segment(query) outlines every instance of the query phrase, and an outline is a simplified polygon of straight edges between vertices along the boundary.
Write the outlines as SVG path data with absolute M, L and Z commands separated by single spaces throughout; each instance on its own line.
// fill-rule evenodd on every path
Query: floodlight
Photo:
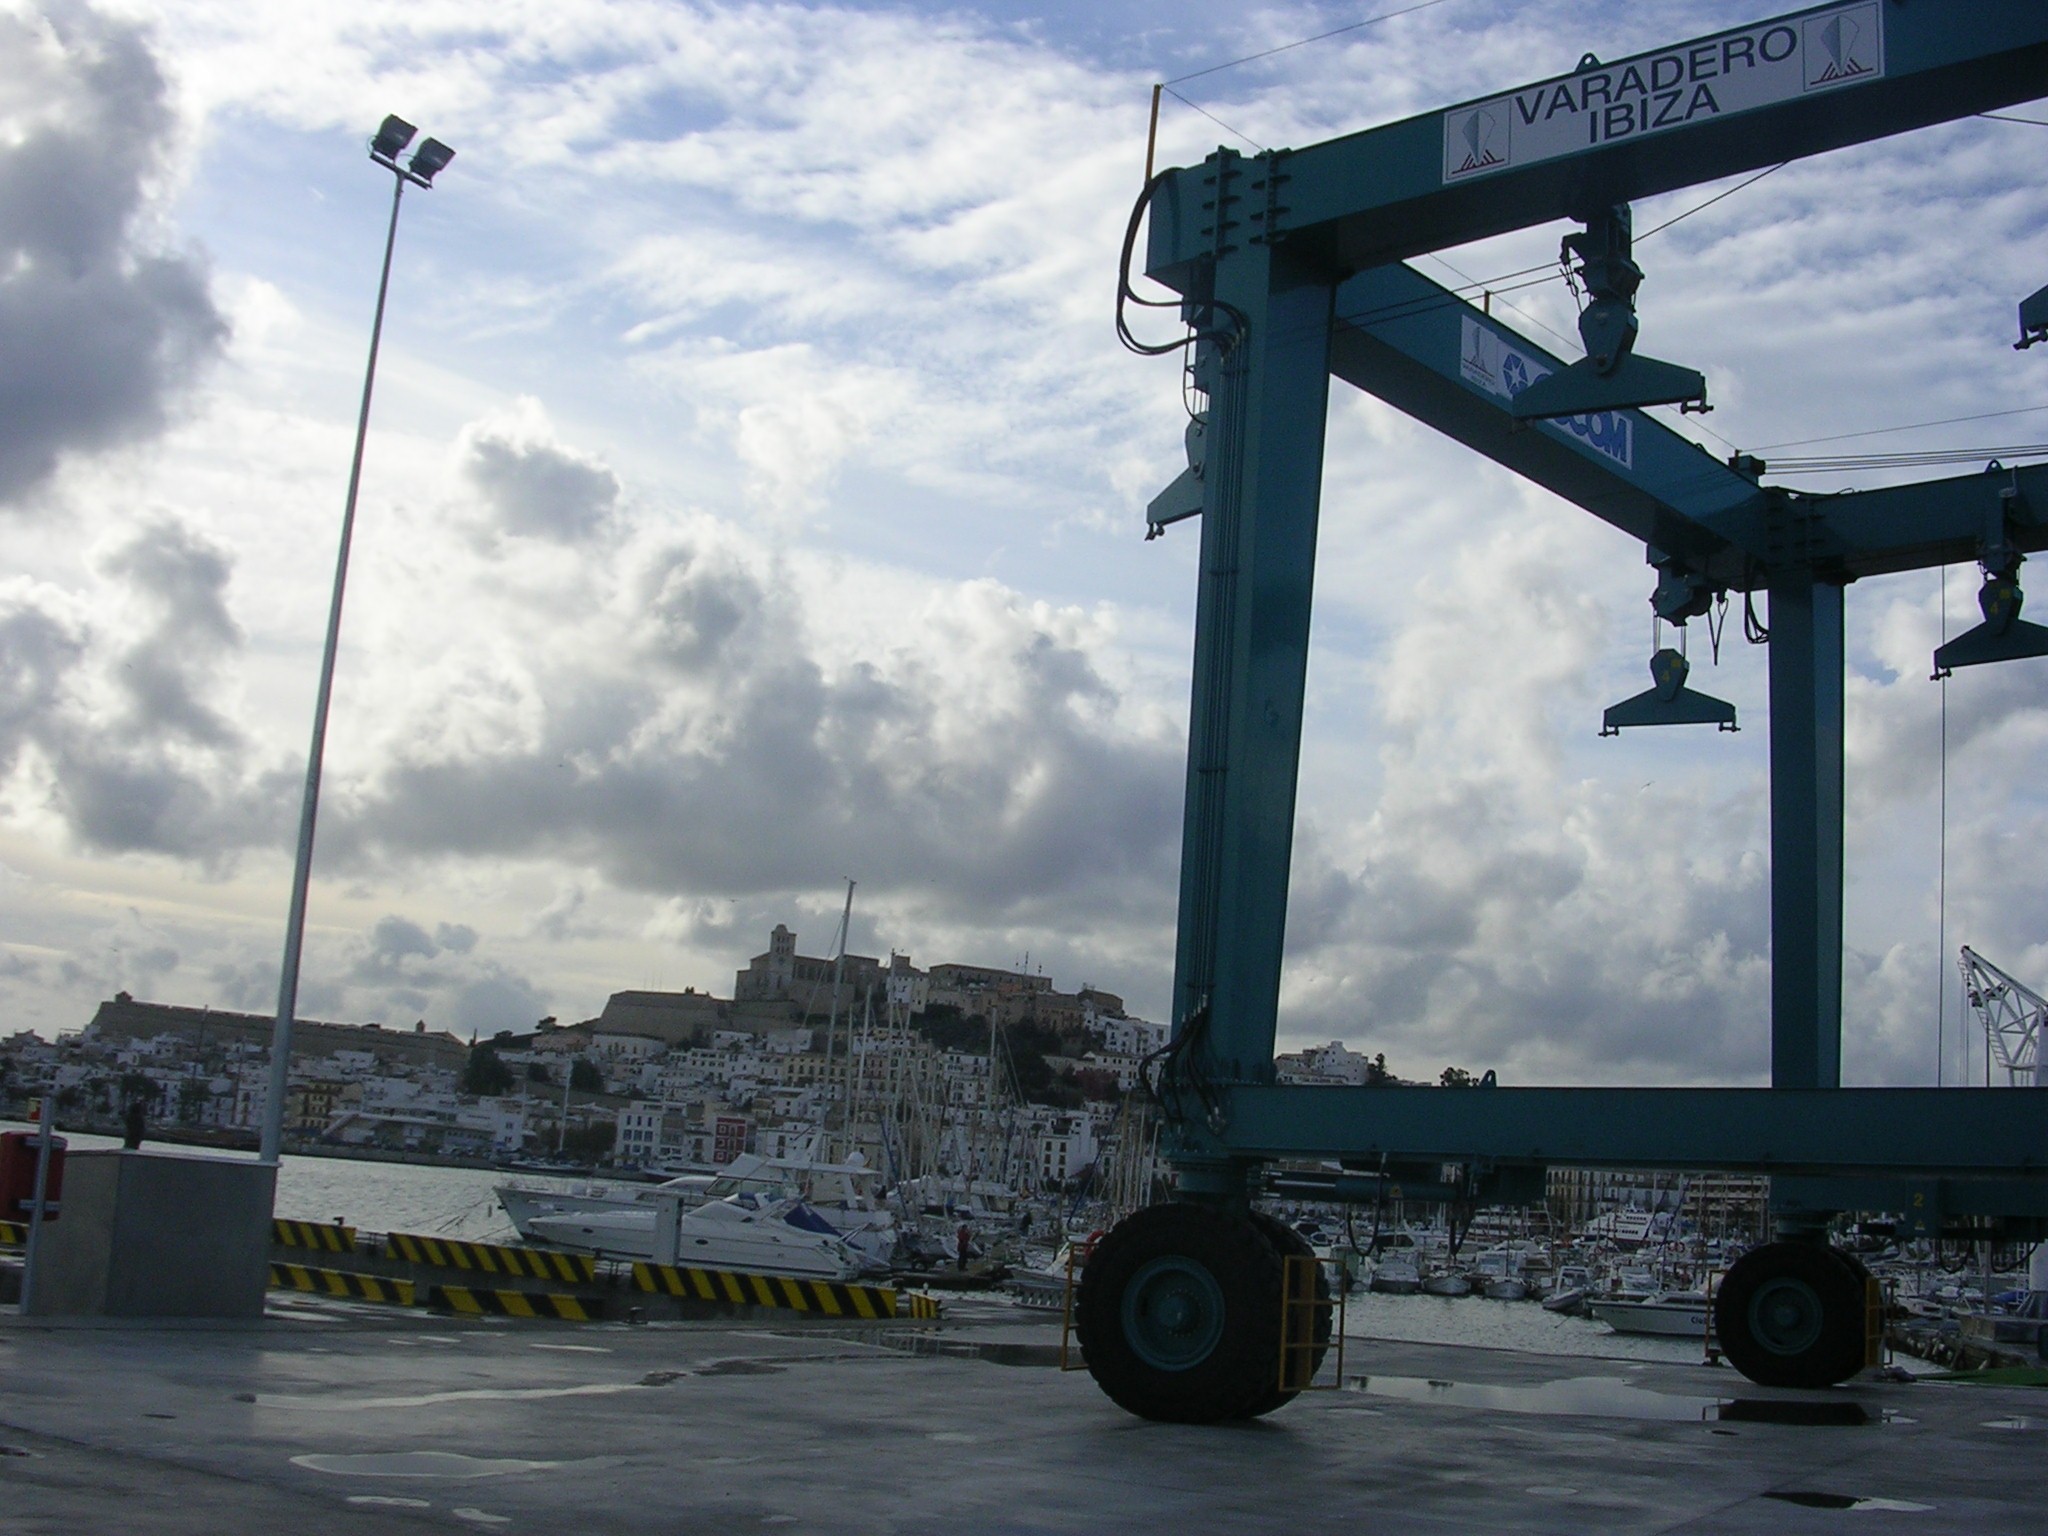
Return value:
M 416 131 L 413 125 L 395 115 L 387 115 L 370 146 L 370 151 L 373 157 L 386 162 L 393 160 L 412 140 Z
M 408 171 L 422 182 L 427 183 L 454 158 L 455 151 L 437 139 L 428 137 L 414 153 L 408 163 Z

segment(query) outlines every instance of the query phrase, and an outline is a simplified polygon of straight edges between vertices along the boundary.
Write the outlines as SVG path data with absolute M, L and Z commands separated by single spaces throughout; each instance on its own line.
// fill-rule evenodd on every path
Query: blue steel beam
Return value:
M 1795 504 L 1818 521 L 1809 557 L 1815 565 L 1848 579 L 1978 560 L 1986 540 L 2001 535 L 2025 553 L 2048 548 L 2048 464 L 2015 468 L 1995 467 L 1970 475 L 1866 491 L 1794 498 Z
M 1507 93 L 1261 159 L 1268 178 L 1262 196 L 1237 206 L 1247 236 L 1282 240 L 1339 275 L 1723 177 L 2038 98 L 2048 86 L 2048 7 L 2035 0 L 1860 0 L 1829 5 L 1562 75 Z M 1185 294 L 1216 249 L 1216 190 L 1199 167 L 1173 171 L 1153 200 L 1146 271 Z
M 1212 454 L 1205 482 L 1174 998 L 1177 1020 L 1207 1006 L 1241 1038 L 1266 1043 L 1249 1057 L 1269 1075 L 1279 992 L 1304 697 L 1329 374 L 1331 287 L 1268 246 L 1244 252 L 1218 272 L 1217 295 L 1244 323 L 1237 335 L 1206 344 L 1201 367 L 1214 373 L 1210 399 Z
M 1341 1157 L 1369 1164 L 1381 1154 L 1412 1160 L 1719 1169 L 1818 1175 L 1920 1173 L 1935 1176 L 2048 1175 L 2048 1094 L 2030 1088 L 1974 1089 L 1877 1088 L 1814 1090 L 1719 1088 L 1351 1088 L 1239 1085 L 1229 1088 L 1228 1122 L 1218 1139 L 1240 1158 Z
M 1731 586 L 1746 586 L 1748 567 L 1767 554 L 1766 497 L 1756 484 L 1649 415 L 1630 410 L 1531 423 L 1516 421 L 1507 408 L 1513 392 L 1565 364 L 1562 360 L 1406 265 L 1396 264 L 1357 274 L 1338 287 L 1330 368 L 1340 377 L 1574 503 L 1641 541 L 1686 559 L 1693 569 Z
M 1769 569 L 1788 562 L 1815 569 L 1834 582 L 1976 560 L 1986 537 L 1999 529 L 2025 553 L 2048 548 L 2048 465 L 1992 469 L 1942 480 L 1821 496 L 1763 488 L 1649 414 L 1631 410 L 1534 423 L 1517 422 L 1506 408 L 1515 388 L 1566 364 L 1521 333 L 1402 263 L 1357 274 L 1336 288 L 1331 372 L 1648 544 L 1683 558 L 1701 575 L 1738 591 L 1766 585 Z
M 1827 1215 L 1846 1211 L 1895 1213 L 1900 1237 L 1962 1235 L 1949 1230 L 1951 1222 L 1961 1226 L 1973 1217 L 2036 1217 L 2035 1238 L 2047 1236 L 2037 1223 L 2048 1216 L 2048 1180 L 2020 1181 L 2008 1178 L 1951 1178 L 1906 1175 L 1823 1179 L 1780 1175 L 1772 1178 L 1770 1199 L 1774 1211 Z

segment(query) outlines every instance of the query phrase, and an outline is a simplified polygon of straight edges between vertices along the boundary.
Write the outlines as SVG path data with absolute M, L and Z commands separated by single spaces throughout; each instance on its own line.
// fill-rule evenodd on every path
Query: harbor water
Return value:
M 281 1159 L 274 1212 L 280 1217 L 319 1222 L 336 1222 L 375 1232 L 403 1231 L 423 1235 L 498 1242 L 518 1241 L 517 1234 L 498 1203 L 493 1190 L 509 1176 L 490 1169 L 433 1166 L 286 1154 Z M 148 1140 L 143 1149 L 247 1161 L 253 1154 L 172 1145 Z M 70 1147 L 84 1149 L 120 1147 L 119 1138 L 60 1130 Z M 36 1130 L 32 1125 L 0 1121 L 0 1130 Z
M 1699 1364 L 1705 1343 L 1700 1338 L 1619 1334 L 1594 1319 L 1549 1313 L 1534 1301 L 1498 1301 L 1475 1296 L 1459 1298 L 1355 1292 L 1345 1299 L 1346 1337 L 1505 1349 L 1527 1353 L 1628 1361 Z

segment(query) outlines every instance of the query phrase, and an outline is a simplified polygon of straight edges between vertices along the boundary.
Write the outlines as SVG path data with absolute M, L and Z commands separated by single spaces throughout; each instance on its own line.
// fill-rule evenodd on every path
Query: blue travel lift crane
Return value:
M 1748 1170 L 1771 1175 L 1772 1240 L 1741 1257 L 1719 1288 L 1715 1320 L 1726 1357 L 1757 1382 L 1818 1387 L 1844 1380 L 1867 1363 L 1873 1286 L 1859 1262 L 1828 1245 L 1827 1224 L 1843 1211 L 1903 1212 L 1902 1234 L 2008 1241 L 2048 1234 L 2048 1095 L 2025 1091 L 1840 1086 L 1845 588 L 1860 577 L 1977 560 L 1985 621 L 1935 653 L 1936 670 L 2048 654 L 2048 629 L 2020 621 L 2019 564 L 2048 543 L 2048 466 L 2007 469 L 1825 497 L 1768 485 L 1754 457 L 1722 462 L 1638 408 L 1705 402 L 1700 373 L 1637 353 L 1630 201 L 2033 99 L 2048 92 L 2048 7 L 2035 0 L 1858 0 L 1817 7 L 1607 64 L 1588 53 L 1569 75 L 1300 149 L 1213 156 L 1150 178 L 1131 217 L 1118 314 L 1141 222 L 1150 214 L 1146 274 L 1179 293 L 1202 408 L 1188 431 L 1189 467 L 1148 509 L 1149 533 L 1199 515 L 1201 544 L 1171 1040 L 1157 1082 L 1179 1198 L 1132 1214 L 1101 1239 L 1085 1269 L 1075 1313 L 1089 1371 L 1118 1404 L 1149 1418 L 1203 1423 L 1267 1413 L 1308 1384 L 1328 1342 L 1329 1314 L 1297 1238 L 1250 1203 L 1276 1159 L 1334 1161 L 1327 1197 L 1512 1204 L 1540 1201 L 1550 1164 Z M 1770 1088 L 1381 1090 L 1276 1085 L 1273 1067 L 1329 379 L 1335 374 L 1640 539 L 1656 575 L 1653 611 L 1678 624 L 1732 592 L 1768 600 L 1772 980 Z M 1583 227 L 1564 241 L 1586 291 L 1583 359 L 1564 361 L 1404 264 L 1418 254 L 1560 219 Z M 1732 707 L 1686 689 L 1682 656 L 1659 651 L 1651 690 L 1610 710 L 1604 727 L 1735 722 Z M 2021 345 L 2048 338 L 2048 289 L 2023 301 Z

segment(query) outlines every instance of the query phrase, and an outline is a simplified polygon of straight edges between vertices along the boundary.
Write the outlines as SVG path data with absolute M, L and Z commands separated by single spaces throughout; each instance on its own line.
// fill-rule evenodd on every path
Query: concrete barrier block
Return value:
M 275 1168 L 255 1161 L 124 1150 L 73 1150 L 67 1168 L 64 1218 L 45 1227 L 38 1238 L 30 1315 L 260 1318 L 267 1290 Z

